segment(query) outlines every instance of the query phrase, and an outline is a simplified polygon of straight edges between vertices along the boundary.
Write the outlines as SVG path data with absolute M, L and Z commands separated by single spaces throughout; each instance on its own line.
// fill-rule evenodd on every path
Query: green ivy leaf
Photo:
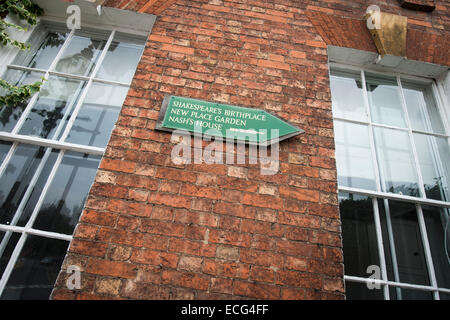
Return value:
M 36 25 L 38 21 L 38 17 L 43 14 L 43 9 L 41 8 L 30 0 L 0 0 L 0 13 L 7 13 L 15 15 L 30 25 Z M 41 81 L 19 87 L 13 85 L 2 79 L 0 79 L 0 87 L 5 89 L 6 93 L 4 96 L 0 96 L 0 109 L 6 106 L 15 107 L 26 100 L 35 93 L 39 92 L 45 80 L 43 77 Z M 8 33 L 8 28 L 14 28 L 20 31 L 27 31 L 27 28 L 11 23 L 7 22 L 2 18 L 0 21 L 0 44 L 4 46 L 10 45 L 21 50 L 28 50 L 30 47 L 24 43 L 11 38 Z

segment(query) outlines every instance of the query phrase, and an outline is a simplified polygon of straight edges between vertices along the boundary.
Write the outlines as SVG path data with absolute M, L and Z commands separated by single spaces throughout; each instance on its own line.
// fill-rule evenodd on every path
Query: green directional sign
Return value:
M 249 144 L 268 145 L 288 138 L 303 133 L 304 131 L 269 113 L 264 110 L 240 107 L 210 102 L 188 98 L 168 95 L 164 99 L 160 114 L 156 125 L 156 129 L 165 131 L 184 130 L 196 134 L 223 138 L 228 141 L 244 141 Z

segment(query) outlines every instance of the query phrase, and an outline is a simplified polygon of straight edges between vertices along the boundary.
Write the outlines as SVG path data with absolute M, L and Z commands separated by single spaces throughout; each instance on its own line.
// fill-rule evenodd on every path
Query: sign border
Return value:
M 163 127 L 163 123 L 170 100 L 173 97 L 177 97 L 202 101 L 209 102 L 204 100 L 194 98 L 182 97 L 174 95 L 165 94 L 158 117 L 155 127 L 155 130 L 163 131 L 168 132 L 172 132 L 178 130 L 186 132 L 186 135 L 193 135 L 199 137 L 203 137 L 216 138 L 216 136 L 212 136 L 207 134 L 195 132 L 190 131 L 181 129 L 175 129 Z M 263 111 L 280 120 L 290 125 L 298 130 L 298 132 L 291 133 L 280 137 L 277 139 L 273 139 L 263 142 L 256 142 L 244 140 L 225 138 L 227 137 L 222 137 L 223 140 L 227 142 L 237 143 L 240 142 L 246 145 L 264 146 L 268 146 L 272 145 L 278 141 L 279 142 L 283 141 L 295 136 L 305 133 L 305 130 L 299 128 L 295 125 L 268 111 L 260 109 L 257 109 Z M 235 106 L 240 108 L 247 109 L 253 109 L 251 108 Z

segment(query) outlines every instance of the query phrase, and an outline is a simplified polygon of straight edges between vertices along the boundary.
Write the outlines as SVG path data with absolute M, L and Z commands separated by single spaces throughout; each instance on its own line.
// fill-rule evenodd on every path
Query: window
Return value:
M 436 84 L 431 80 L 413 77 L 388 75 L 351 68 L 332 65 L 330 76 L 335 134 L 340 210 L 342 225 L 345 279 L 347 299 L 450 299 L 449 211 L 450 155 L 448 126 L 436 93 Z M 374 268 L 369 266 L 376 266 L 380 272 L 379 289 L 373 287 Z
M 2 299 L 47 299 L 51 292 L 101 159 L 127 93 L 145 45 L 145 39 L 115 31 L 103 31 L 84 29 L 70 32 L 55 24 L 43 23 L 34 32 L 31 39 L 32 50 L 18 54 L 13 63 L 8 66 L 4 76 L 10 83 L 23 84 L 35 82 L 43 77 L 46 81 L 40 92 L 22 105 L 0 109 L 0 295 Z

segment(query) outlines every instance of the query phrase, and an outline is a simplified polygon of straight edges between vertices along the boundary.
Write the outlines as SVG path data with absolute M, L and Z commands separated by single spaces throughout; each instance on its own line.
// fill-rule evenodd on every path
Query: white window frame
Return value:
M 389 287 L 409 289 L 431 292 L 435 301 L 440 299 L 439 292 L 450 294 L 450 288 L 438 287 L 422 209 L 422 205 L 430 205 L 435 207 L 450 208 L 450 202 L 430 199 L 426 198 L 419 160 L 412 133 L 420 133 L 447 139 L 447 143 L 450 145 L 449 107 L 442 80 L 419 77 L 403 73 L 382 71 L 372 66 L 357 66 L 333 62 L 329 62 L 330 72 L 333 68 L 359 72 L 361 79 L 365 111 L 368 116 L 368 121 L 359 121 L 333 116 L 333 120 L 364 125 L 368 127 L 371 152 L 376 184 L 376 191 L 365 189 L 338 186 L 338 192 L 354 194 L 370 197 L 372 202 L 378 251 L 382 279 L 378 280 L 348 275 L 344 275 L 344 281 L 369 284 L 381 284 L 385 300 L 389 300 Z M 387 229 L 389 246 L 391 250 L 392 261 L 395 281 L 388 281 L 380 217 L 377 198 L 385 201 L 392 200 L 402 201 L 415 204 L 425 257 L 429 278 L 429 286 L 400 282 L 396 260 L 395 247 L 389 213 L 387 211 Z M 414 197 L 391 193 L 382 192 L 377 152 L 374 143 L 374 127 L 394 129 L 408 133 L 416 169 L 421 197 Z M 407 128 L 404 128 L 376 123 L 372 121 L 368 95 L 366 89 L 365 72 L 396 77 L 398 88 L 401 93 L 402 110 L 405 115 Z M 403 90 L 400 79 L 417 81 L 426 84 L 431 84 L 432 92 L 436 101 L 436 105 L 444 126 L 445 134 L 439 134 L 426 131 L 412 130 Z M 401 292 L 397 288 L 397 296 L 401 296 Z
M 84 154 L 102 156 L 107 148 L 101 148 L 65 142 L 74 123 L 92 84 L 101 83 L 130 88 L 132 82 L 126 83 L 95 78 L 117 32 L 121 32 L 136 36 L 142 36 L 146 39 L 152 28 L 156 17 L 152 15 L 142 14 L 110 8 L 106 8 L 106 17 L 100 18 L 96 21 L 90 21 L 92 14 L 88 16 L 88 20 L 82 20 L 82 28 L 96 29 L 109 32 L 109 36 L 98 58 L 97 63 L 90 76 L 78 76 L 61 73 L 54 70 L 59 59 L 75 34 L 76 30 L 70 31 L 64 43 L 48 69 L 44 70 L 11 64 L 17 53 L 11 55 L 11 48 L 0 48 L 0 61 L 6 62 L 0 68 L 3 75 L 6 69 L 40 73 L 46 80 L 51 76 L 58 76 L 70 79 L 85 80 L 86 84 L 75 106 L 70 106 L 65 113 L 64 119 L 73 111 L 67 123 L 63 121 L 59 124 L 53 137 L 57 138 L 65 123 L 66 126 L 60 138 L 56 140 L 51 138 L 47 139 L 24 135 L 18 133 L 38 99 L 39 92 L 32 96 L 14 128 L 11 132 L 0 132 L 0 140 L 13 142 L 0 167 L 0 178 L 11 160 L 19 144 L 23 143 L 47 148 L 35 172 L 15 214 L 13 220 L 9 225 L 0 224 L 0 231 L 5 233 L 0 243 L 0 258 L 6 248 L 13 233 L 21 233 L 0 280 L 0 297 L 1 297 L 29 234 L 69 242 L 73 239 L 72 235 L 33 229 L 33 225 L 66 152 L 71 151 Z M 53 149 L 56 149 L 59 153 L 38 200 L 28 221 L 23 228 L 15 225 L 20 217 L 39 177 Z M 71 5 L 71 3 L 62 3 L 58 0 L 45 0 L 45 2 L 37 1 L 39 5 L 46 7 L 50 11 L 48 16 L 41 18 L 39 24 L 55 25 L 65 21 L 66 11 L 61 9 Z M 12 29 L 10 31 L 11 36 L 26 42 L 38 26 L 34 26 L 24 34 Z M 89 3 L 85 3 L 75 2 L 89 12 L 97 12 L 96 7 Z M 117 26 L 117 21 L 121 22 L 126 26 Z

